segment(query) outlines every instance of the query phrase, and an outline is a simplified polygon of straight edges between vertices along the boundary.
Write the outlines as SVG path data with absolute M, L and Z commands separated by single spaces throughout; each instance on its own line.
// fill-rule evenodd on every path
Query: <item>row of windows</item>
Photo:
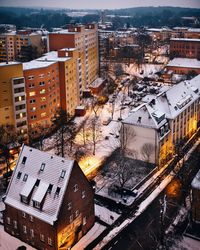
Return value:
M 35 79 L 35 76 L 28 76 L 28 80 L 32 80 Z M 52 71 L 47 73 L 47 76 L 50 76 L 52 72 L 53 74 L 55 72 L 55 70 L 53 70 Z M 41 74 L 37 76 L 40 78 L 44 78 L 45 76 L 45 74 Z M 58 67 L 56 70 L 57 71 L 58 71 Z
M 24 234 L 28 234 L 28 227 L 25 225 L 23 225 L 22 228 L 23 228 L 23 232 Z M 33 238 L 35 237 L 35 233 L 33 229 L 30 229 L 29 232 L 30 232 L 30 236 Z M 47 240 L 48 244 L 52 246 L 53 243 L 51 237 L 47 237 Z M 13 225 L 14 229 L 17 229 L 18 227 L 17 221 L 15 220 L 13 220 Z M 45 238 L 43 233 L 42 235 L 40 232 L 40 240 L 43 242 L 45 242 Z M 7 220 L 7 224 L 10 225 L 11 225 L 11 221 L 10 217 L 7 217 L 6 220 Z M 26 213 L 23 212 L 22 216 L 25 218 L 26 218 Z M 33 217 L 31 216 L 29 217 L 31 222 L 33 222 Z

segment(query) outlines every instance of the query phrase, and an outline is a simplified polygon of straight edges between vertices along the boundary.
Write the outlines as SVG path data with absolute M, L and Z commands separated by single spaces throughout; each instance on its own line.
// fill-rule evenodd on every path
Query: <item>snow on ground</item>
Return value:
M 20 246 L 26 246 L 27 250 L 33 250 L 36 249 L 32 247 L 23 242 L 16 238 L 12 236 L 5 232 L 3 227 L 4 226 L 0 225 L 0 249 L 3 250 L 14 250 L 18 248 Z
M 95 215 L 101 220 L 105 222 L 110 225 L 112 225 L 116 220 L 117 219 L 119 218 L 120 214 L 114 213 L 116 212 L 111 211 L 108 209 L 99 205 L 95 204 Z
M 189 237 L 184 236 L 182 240 L 177 242 L 176 242 L 175 246 L 173 246 L 171 250 L 178 250 L 182 249 L 187 250 L 199 250 L 200 248 L 200 241 L 193 239 Z
M 106 228 L 106 227 L 96 222 L 93 227 L 89 230 L 87 234 L 81 238 L 79 242 L 73 247 L 72 246 L 72 250 L 81 250 L 83 249 L 90 243 L 100 235 Z
M 141 67 L 139 67 L 135 64 L 130 64 L 130 66 L 125 69 L 127 73 L 132 74 L 130 75 L 134 75 L 138 77 L 146 77 L 151 74 L 153 74 L 161 70 L 162 68 L 163 70 L 163 65 L 161 64 L 143 64 L 139 66 Z

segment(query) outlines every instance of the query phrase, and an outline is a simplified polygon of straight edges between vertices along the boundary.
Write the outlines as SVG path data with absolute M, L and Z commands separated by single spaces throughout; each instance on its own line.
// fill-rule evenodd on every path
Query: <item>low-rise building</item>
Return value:
M 4 228 L 6 232 L 39 249 L 43 249 L 47 250 L 54 249 L 69 249 L 93 226 L 95 218 L 94 213 L 94 192 L 90 184 L 76 162 L 46 153 L 24 145 L 23 147 L 6 193 L 4 219 Z
M 144 104 L 133 110 L 127 118 L 122 121 L 121 137 L 125 146 L 125 154 L 129 157 L 135 158 L 143 161 L 147 161 L 154 164 L 161 165 L 167 161 L 174 154 L 176 145 L 178 145 L 182 140 L 190 138 L 196 131 L 199 125 L 200 117 L 200 106 L 199 102 L 200 96 L 200 75 L 191 80 L 181 82 L 156 96 L 156 97 L 149 102 Z
M 166 64 L 166 69 L 169 71 L 173 71 L 173 73 L 178 74 L 187 74 L 192 72 L 198 74 L 200 74 L 200 61 L 194 58 L 175 58 L 168 62 L 167 66 Z

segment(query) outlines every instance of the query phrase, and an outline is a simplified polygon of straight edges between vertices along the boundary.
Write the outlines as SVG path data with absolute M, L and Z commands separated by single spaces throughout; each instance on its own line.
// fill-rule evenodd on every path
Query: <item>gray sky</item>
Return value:
M 0 6 L 15 6 L 22 7 L 20 6 L 30 7 L 59 7 L 63 8 L 86 9 L 84 8 L 93 9 L 106 9 L 125 8 L 129 7 L 152 6 L 168 6 L 189 7 L 200 8 L 200 0 L 0 0 Z

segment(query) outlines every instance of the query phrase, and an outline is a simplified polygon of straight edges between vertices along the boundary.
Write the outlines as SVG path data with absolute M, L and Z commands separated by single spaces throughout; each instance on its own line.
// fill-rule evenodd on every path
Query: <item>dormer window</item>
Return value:
M 41 203 L 36 201 L 33 201 L 33 206 L 36 208 L 41 209 Z
M 66 170 L 62 170 L 60 177 L 60 178 L 64 178 L 65 174 L 66 174 Z
M 20 171 L 19 171 L 17 175 L 17 179 L 20 179 L 22 174 Z
M 21 202 L 24 202 L 22 203 L 28 204 L 28 198 L 25 196 L 21 195 Z
M 22 160 L 22 164 L 25 164 L 27 159 L 27 157 L 25 155 Z
M 28 175 L 26 174 L 24 174 L 23 181 L 26 182 L 28 177 Z

